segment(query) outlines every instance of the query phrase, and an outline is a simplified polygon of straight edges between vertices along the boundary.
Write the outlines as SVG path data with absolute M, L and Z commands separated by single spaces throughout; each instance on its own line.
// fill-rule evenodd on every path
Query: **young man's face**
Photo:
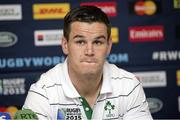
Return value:
M 101 73 L 102 69 L 103 69 L 103 65 L 107 56 L 109 53 L 110 52 L 112 43 L 110 37 L 108 40 L 107 29 L 107 28 L 105 24 L 96 22 L 91 23 L 81 22 L 73 22 L 71 25 L 71 30 L 69 35 L 69 39 L 68 41 L 64 38 L 63 37 L 62 45 L 64 53 L 68 55 L 68 67 L 69 69 L 77 74 L 91 75 Z

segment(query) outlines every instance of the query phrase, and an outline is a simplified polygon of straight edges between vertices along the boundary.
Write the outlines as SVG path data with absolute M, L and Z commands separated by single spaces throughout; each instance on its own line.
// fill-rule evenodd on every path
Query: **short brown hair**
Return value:
M 81 6 L 76 8 L 75 8 L 68 12 L 66 16 L 64 18 L 64 25 L 63 29 L 64 33 L 64 36 L 68 41 L 70 32 L 70 27 L 71 23 L 76 21 L 83 22 L 89 22 L 87 23 L 98 22 L 103 23 L 107 26 L 107 30 L 108 38 L 108 40 L 111 34 L 111 26 L 109 20 L 107 16 L 100 8 L 93 6 Z

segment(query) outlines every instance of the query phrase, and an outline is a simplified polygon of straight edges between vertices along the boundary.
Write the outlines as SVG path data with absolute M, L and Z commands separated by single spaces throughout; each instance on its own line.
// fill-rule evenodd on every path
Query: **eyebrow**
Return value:
M 84 36 L 80 35 L 75 35 L 73 38 L 73 39 L 78 38 L 84 38 Z
M 101 38 L 105 39 L 107 38 L 103 35 L 97 37 L 94 39 L 101 39 Z
M 80 35 L 75 35 L 73 38 L 73 39 L 78 38 L 84 38 L 84 36 Z M 101 39 L 101 38 L 105 39 L 107 38 L 103 35 L 97 37 L 94 39 Z

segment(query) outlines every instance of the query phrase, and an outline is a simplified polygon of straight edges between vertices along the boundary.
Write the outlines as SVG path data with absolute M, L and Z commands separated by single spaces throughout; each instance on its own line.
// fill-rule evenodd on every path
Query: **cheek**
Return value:
M 108 51 L 106 50 L 101 50 L 100 54 L 99 52 L 98 55 L 99 56 L 102 58 L 106 58 L 107 54 L 108 56 Z M 103 52 L 102 53 L 102 51 L 103 51 Z
M 72 58 L 70 59 L 77 60 L 82 57 L 82 55 L 80 51 L 76 49 L 71 49 L 71 52 L 69 52 L 69 56 Z
M 76 58 L 77 55 L 77 57 L 83 54 L 83 48 L 71 47 L 70 49 L 72 56 L 73 54 Z

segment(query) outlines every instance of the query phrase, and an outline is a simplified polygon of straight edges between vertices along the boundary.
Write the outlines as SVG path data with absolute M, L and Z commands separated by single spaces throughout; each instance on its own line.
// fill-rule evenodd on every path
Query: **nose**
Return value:
M 85 51 L 85 55 L 89 56 L 93 56 L 94 54 L 93 44 L 92 43 L 88 43 L 86 46 Z

